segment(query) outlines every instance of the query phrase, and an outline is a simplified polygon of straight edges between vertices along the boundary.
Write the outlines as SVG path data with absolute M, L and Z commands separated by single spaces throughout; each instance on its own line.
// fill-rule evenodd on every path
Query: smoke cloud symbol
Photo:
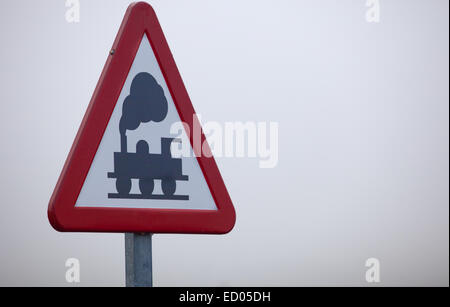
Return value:
M 130 94 L 125 99 L 123 104 L 122 113 L 119 124 L 119 129 L 121 134 L 125 134 L 126 130 L 134 130 L 138 128 L 141 123 L 146 123 L 151 121 L 158 122 L 162 121 L 166 117 L 168 110 L 168 104 L 162 88 L 151 74 L 145 72 L 141 72 L 134 77 L 130 88 Z

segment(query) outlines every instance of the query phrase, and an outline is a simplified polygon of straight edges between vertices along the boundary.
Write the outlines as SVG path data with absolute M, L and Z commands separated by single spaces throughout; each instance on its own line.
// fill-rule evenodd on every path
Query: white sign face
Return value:
M 188 209 L 218 210 L 202 172 L 192 151 L 189 157 L 172 157 L 168 149 L 172 144 L 170 138 L 178 137 L 184 142 L 190 142 L 184 130 L 181 135 L 170 135 L 170 127 L 180 119 L 162 73 L 146 35 L 144 35 L 134 60 L 87 176 L 76 202 L 76 207 L 112 207 L 135 208 Z M 149 95 L 161 96 L 166 103 L 157 107 L 151 104 L 151 112 L 145 114 L 144 105 L 138 105 Z

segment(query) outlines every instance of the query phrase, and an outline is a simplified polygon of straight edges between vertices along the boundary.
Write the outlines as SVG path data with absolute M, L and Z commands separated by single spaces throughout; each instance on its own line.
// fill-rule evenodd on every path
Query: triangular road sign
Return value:
M 129 6 L 102 73 L 54 191 L 49 204 L 48 214 L 51 225 L 58 231 L 174 233 L 226 233 L 233 228 L 235 221 L 235 210 L 213 157 L 203 154 L 210 151 L 179 73 L 154 11 L 150 5 L 140 2 Z M 188 153 L 175 155 L 173 150 L 181 147 L 188 144 Z M 200 142 L 195 140 L 195 130 L 199 131 Z M 178 128 L 176 138 L 172 133 L 178 123 Z M 192 144 L 201 144 L 202 151 Z

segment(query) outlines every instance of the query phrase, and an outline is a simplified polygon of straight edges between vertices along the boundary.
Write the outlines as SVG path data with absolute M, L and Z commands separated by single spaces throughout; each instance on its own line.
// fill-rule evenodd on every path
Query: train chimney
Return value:
M 121 151 L 122 153 L 126 153 L 127 151 L 127 137 L 125 132 L 121 133 L 120 132 L 121 142 Z

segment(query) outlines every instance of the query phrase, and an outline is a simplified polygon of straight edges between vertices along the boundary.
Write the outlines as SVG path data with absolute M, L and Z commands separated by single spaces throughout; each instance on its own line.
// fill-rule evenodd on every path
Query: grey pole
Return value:
M 152 233 L 146 233 L 138 234 L 136 233 L 125 233 L 125 250 L 126 272 L 126 287 L 152 287 Z

